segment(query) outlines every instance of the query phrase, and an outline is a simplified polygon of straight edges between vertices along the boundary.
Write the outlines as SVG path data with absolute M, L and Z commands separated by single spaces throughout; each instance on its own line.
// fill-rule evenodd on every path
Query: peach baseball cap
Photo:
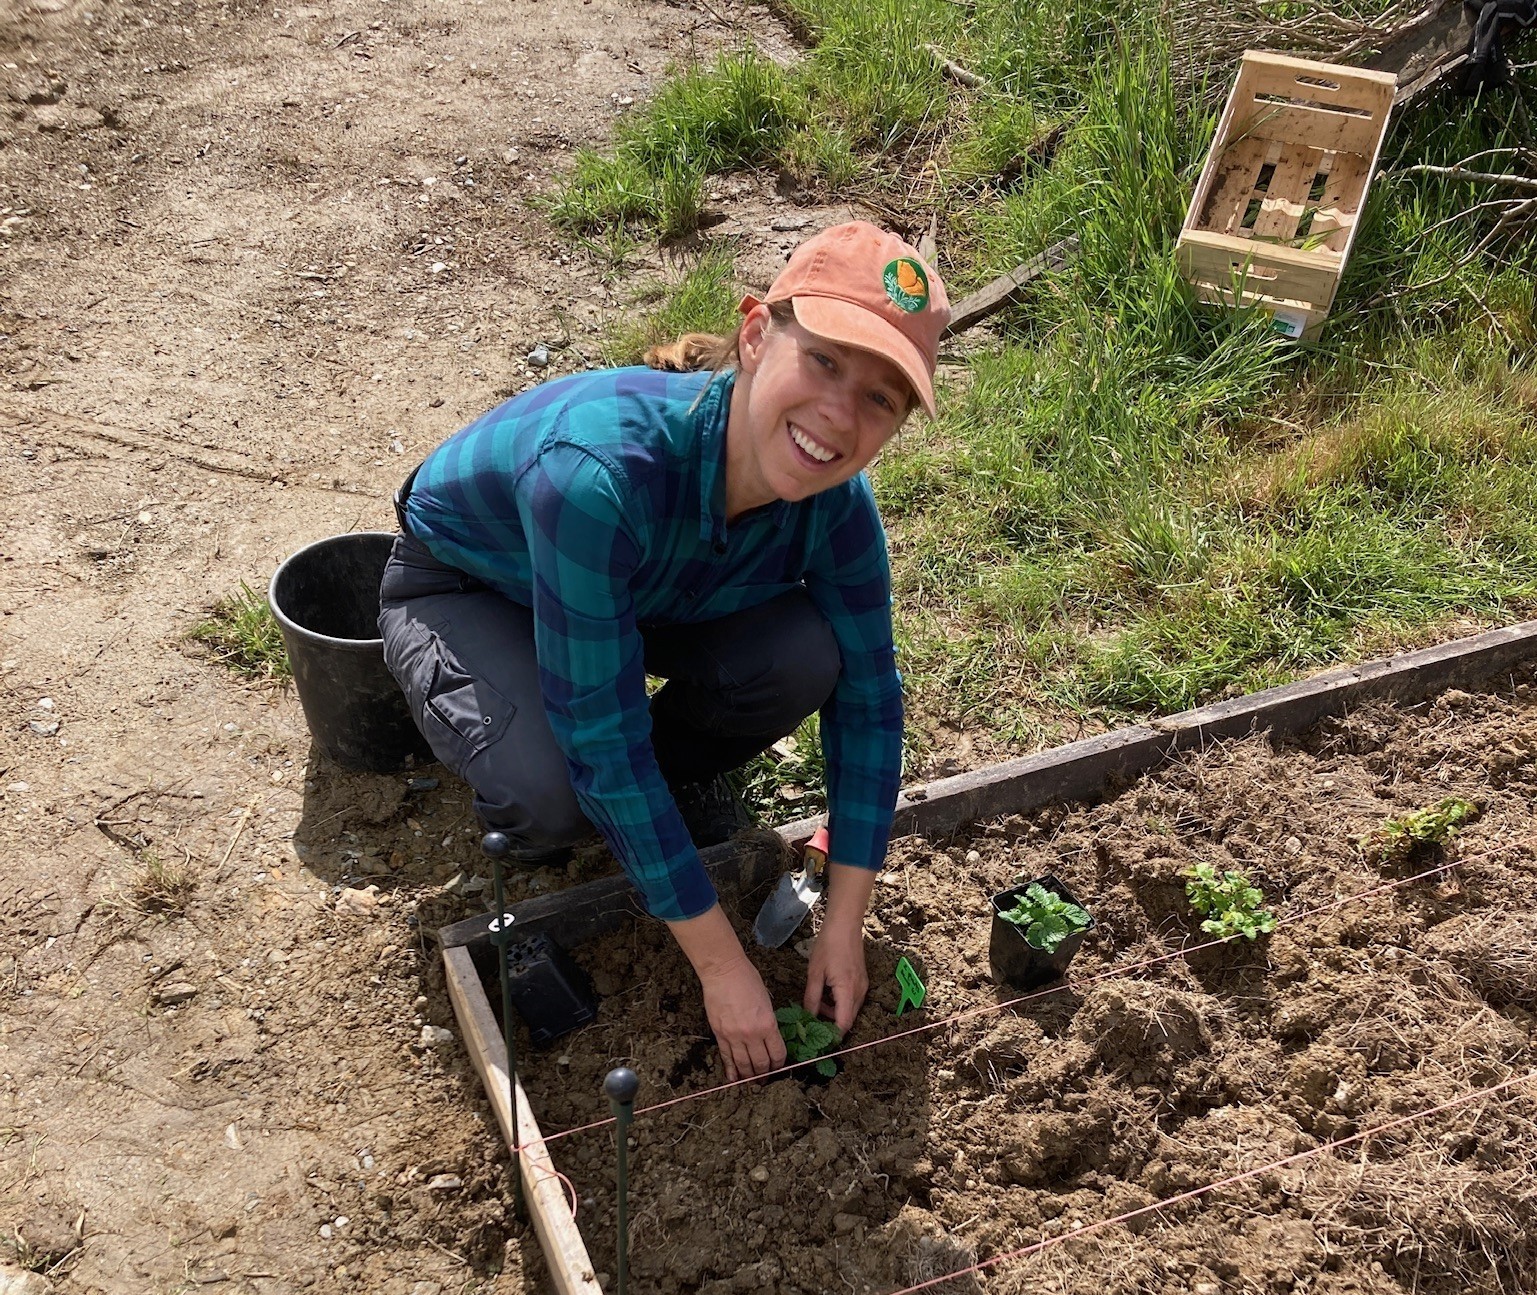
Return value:
M 882 356 L 896 365 L 905 375 L 930 418 L 935 416 L 932 376 L 936 366 L 939 340 L 952 314 L 942 281 L 910 244 L 868 222 L 856 221 L 828 228 L 801 243 L 762 299 L 764 303 L 790 301 L 799 324 L 818 336 Z M 750 295 L 740 303 L 744 315 L 760 302 Z

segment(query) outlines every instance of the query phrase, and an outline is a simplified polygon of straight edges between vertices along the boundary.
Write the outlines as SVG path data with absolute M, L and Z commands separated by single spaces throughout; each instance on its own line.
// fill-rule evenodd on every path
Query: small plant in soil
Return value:
M 143 912 L 180 913 L 196 889 L 196 880 L 189 868 L 166 861 L 152 851 L 147 850 L 139 856 L 140 870 L 134 880 L 134 901 Z
M 1026 941 L 1031 947 L 1046 953 L 1055 953 L 1062 943 L 1073 934 L 1088 929 L 1091 919 L 1083 908 L 1066 900 L 1037 883 L 1032 883 L 1018 899 L 1014 907 L 1001 913 L 1004 919 L 1023 928 Z
M 214 605 L 210 618 L 193 627 L 189 637 L 208 646 L 219 660 L 237 673 L 252 679 L 286 680 L 292 676 L 280 628 L 266 601 L 243 581 L 237 591 L 221 599 Z
M 1219 871 L 1210 863 L 1202 863 L 1186 874 L 1186 894 L 1195 910 L 1204 917 L 1200 927 L 1203 932 L 1223 938 L 1240 935 L 1250 940 L 1274 930 L 1277 919 L 1263 905 L 1264 895 L 1242 872 Z
M 823 1076 L 831 1077 L 837 1074 L 836 1063 L 823 1055 L 837 1046 L 842 1036 L 834 1025 L 796 1005 L 778 1009 L 775 1014 L 791 1063 L 815 1062 L 815 1070 Z
M 1415 855 L 1443 845 L 1454 836 L 1462 825 L 1477 818 L 1481 812 L 1475 803 L 1459 797 L 1448 797 L 1433 806 L 1413 811 L 1399 818 L 1388 819 L 1379 827 L 1361 837 L 1359 842 L 1364 853 L 1370 859 L 1389 864 L 1403 863 Z

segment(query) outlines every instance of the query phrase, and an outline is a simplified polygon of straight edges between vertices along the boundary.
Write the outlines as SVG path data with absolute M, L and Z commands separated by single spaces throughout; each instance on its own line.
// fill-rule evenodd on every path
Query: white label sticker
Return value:
M 1306 325 L 1307 317 L 1303 312 L 1285 309 L 1277 309 L 1271 312 L 1272 329 L 1292 339 L 1300 337 Z

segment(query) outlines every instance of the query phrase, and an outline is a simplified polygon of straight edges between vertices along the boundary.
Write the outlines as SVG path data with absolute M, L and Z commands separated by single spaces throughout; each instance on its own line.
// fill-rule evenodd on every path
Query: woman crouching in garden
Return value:
M 652 362 L 696 360 L 703 340 L 707 371 L 677 373 L 633 368 L 588 372 L 547 382 L 493 409 L 428 455 L 396 498 L 401 529 L 382 582 L 380 624 L 387 660 L 436 756 L 471 785 L 483 825 L 508 835 L 517 857 L 534 863 L 599 829 L 653 916 L 666 922 L 696 972 L 729 1080 L 763 1074 L 786 1060 L 767 989 L 722 911 L 697 851 L 734 827 L 722 778 L 820 711 L 830 832 L 827 909 L 811 952 L 804 1004 L 848 1031 L 868 989 L 861 925 L 887 845 L 901 769 L 902 705 L 894 652 L 886 542 L 864 470 L 917 405 L 934 415 L 932 376 L 949 308 L 941 280 L 910 245 L 862 221 L 831 228 L 800 245 L 762 301 L 747 298 L 733 339 L 685 339 Z M 647 674 L 667 681 L 648 699 Z

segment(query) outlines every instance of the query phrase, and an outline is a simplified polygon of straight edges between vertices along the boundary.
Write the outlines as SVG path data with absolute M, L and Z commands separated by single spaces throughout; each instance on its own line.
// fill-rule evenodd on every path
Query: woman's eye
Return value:
M 810 353 L 813 359 L 820 365 L 825 368 L 831 369 L 835 366 L 831 357 L 819 351 L 811 351 Z
M 872 399 L 885 411 L 894 411 L 896 407 L 895 402 L 887 395 L 883 392 L 873 392 Z

